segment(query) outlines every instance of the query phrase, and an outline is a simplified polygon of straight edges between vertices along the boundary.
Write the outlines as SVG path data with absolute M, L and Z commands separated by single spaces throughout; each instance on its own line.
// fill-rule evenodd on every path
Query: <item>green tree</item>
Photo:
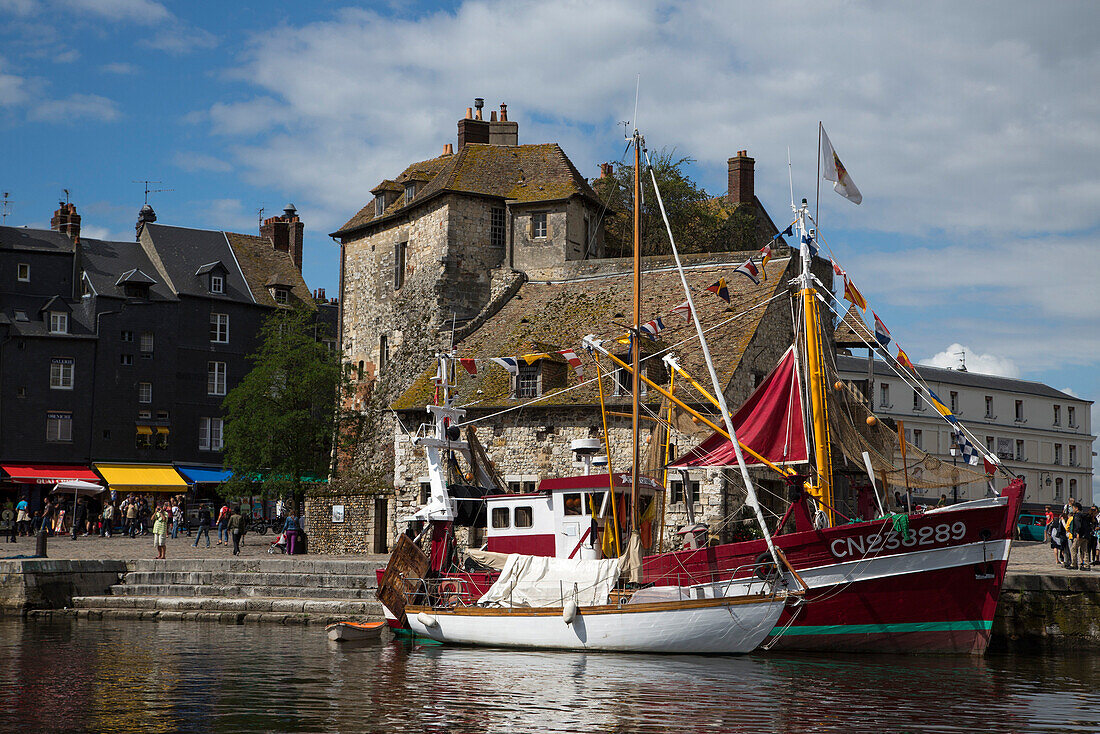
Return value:
M 722 222 L 721 208 L 704 189 L 695 183 L 683 169 L 695 161 L 689 157 L 677 157 L 674 150 L 663 149 L 651 155 L 652 165 L 680 252 L 700 252 L 712 250 L 717 241 L 717 234 Z M 609 219 L 606 230 L 606 249 L 609 256 L 627 257 L 631 255 L 633 244 L 632 218 L 633 202 L 633 165 L 615 164 L 612 177 L 596 179 L 594 186 L 601 199 L 617 214 Z M 640 239 L 642 256 L 672 253 L 648 170 L 643 170 Z
M 342 368 L 339 353 L 331 350 L 318 339 L 318 330 L 326 327 L 316 323 L 314 313 L 305 309 L 277 311 L 266 320 L 261 330 L 261 347 L 251 358 L 254 366 L 237 387 L 230 391 L 223 404 L 227 416 L 225 430 L 224 463 L 234 474 L 226 489 L 232 495 L 261 494 L 266 497 L 290 497 L 300 511 L 305 488 L 303 478 L 326 478 L 332 463 L 334 438 L 344 435 L 345 423 L 354 422 L 354 415 L 342 407 L 349 382 Z

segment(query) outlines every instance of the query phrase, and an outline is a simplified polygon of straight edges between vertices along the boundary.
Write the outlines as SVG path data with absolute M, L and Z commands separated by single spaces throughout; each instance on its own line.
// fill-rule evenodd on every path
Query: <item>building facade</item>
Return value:
M 980 374 L 962 370 L 916 365 L 917 372 L 943 402 L 1013 474 L 1023 477 L 1027 484 L 1026 503 L 1034 508 L 1065 503 L 1070 497 L 1090 504 L 1093 500 L 1091 403 L 1037 382 Z M 869 394 L 875 414 L 903 422 L 906 439 L 915 446 L 947 463 L 958 462 L 950 426 L 883 362 L 873 362 Z M 868 359 L 841 355 L 837 365 L 842 378 L 864 386 L 868 384 Z M 983 496 L 987 487 L 978 483 L 957 487 L 959 501 Z M 943 490 L 952 501 L 957 488 Z
M 247 374 L 261 324 L 277 308 L 304 307 L 328 320 L 333 349 L 337 306 L 310 293 L 300 273 L 302 225 L 293 207 L 264 223 L 267 237 L 162 225 L 147 204 L 139 215 L 134 242 L 101 241 L 82 237 L 75 205 L 61 204 L 48 231 L 0 227 L 0 464 L 6 473 L 1 487 L 37 499 L 59 478 L 95 478 L 95 464 L 141 466 L 150 468 L 186 465 L 221 469 L 224 419 L 221 405 L 225 395 Z

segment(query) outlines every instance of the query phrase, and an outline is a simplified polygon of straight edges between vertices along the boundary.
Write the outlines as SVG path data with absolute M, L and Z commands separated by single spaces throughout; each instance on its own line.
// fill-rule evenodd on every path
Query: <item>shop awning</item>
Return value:
M 100 478 L 87 467 L 46 464 L 4 464 L 0 466 L 8 475 L 11 481 L 22 483 L 41 484 L 55 484 L 62 481 L 79 480 L 91 482 L 101 482 Z
M 136 426 L 136 431 L 138 435 L 152 435 L 153 429 L 149 426 L 141 425 Z
M 190 483 L 218 483 L 226 481 L 232 476 L 232 472 L 227 470 L 217 469 L 206 467 L 181 465 L 175 467 L 179 473 L 183 475 Z
M 179 492 L 186 491 L 188 484 L 172 465 L 138 464 L 115 464 L 95 463 L 95 467 L 107 482 L 112 490 L 123 492 Z

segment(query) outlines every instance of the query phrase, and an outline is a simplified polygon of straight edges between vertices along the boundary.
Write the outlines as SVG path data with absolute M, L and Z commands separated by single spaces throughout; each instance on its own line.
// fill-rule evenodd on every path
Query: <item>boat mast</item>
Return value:
M 813 436 L 817 474 L 811 492 L 822 504 L 831 525 L 835 523 L 831 457 L 826 410 L 825 382 L 822 360 L 821 334 L 817 304 L 817 295 L 811 270 L 812 258 L 810 243 L 810 232 L 807 226 L 808 206 L 804 198 L 801 206 L 797 211 L 797 220 L 800 233 L 800 250 L 802 269 L 800 283 L 805 322 L 808 389 L 811 399 Z
M 640 153 L 641 141 L 640 132 L 635 128 L 633 136 L 634 158 L 633 226 L 633 325 L 630 339 L 631 351 L 632 439 L 633 457 L 631 483 L 631 503 L 630 522 L 631 534 L 639 532 L 638 490 L 640 474 L 639 428 L 640 418 L 640 406 L 639 397 L 641 384 L 639 371 L 640 361 L 641 285 L 640 227 L 641 221 L 641 182 L 640 173 L 641 157 Z

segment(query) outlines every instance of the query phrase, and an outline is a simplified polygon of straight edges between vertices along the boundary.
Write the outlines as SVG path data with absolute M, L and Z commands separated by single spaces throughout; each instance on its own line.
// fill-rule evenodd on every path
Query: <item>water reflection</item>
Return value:
M 347 648 L 328 642 L 319 628 L 128 622 L 70 621 L 45 623 L 0 621 L 0 712 L 0 731 L 376 732 L 666 732 L 818 732 L 823 731 L 942 732 L 1093 731 L 1100 727 L 1100 708 L 1091 691 L 1100 663 L 1091 657 L 917 657 L 761 655 L 715 658 L 505 651 L 375 642 Z

